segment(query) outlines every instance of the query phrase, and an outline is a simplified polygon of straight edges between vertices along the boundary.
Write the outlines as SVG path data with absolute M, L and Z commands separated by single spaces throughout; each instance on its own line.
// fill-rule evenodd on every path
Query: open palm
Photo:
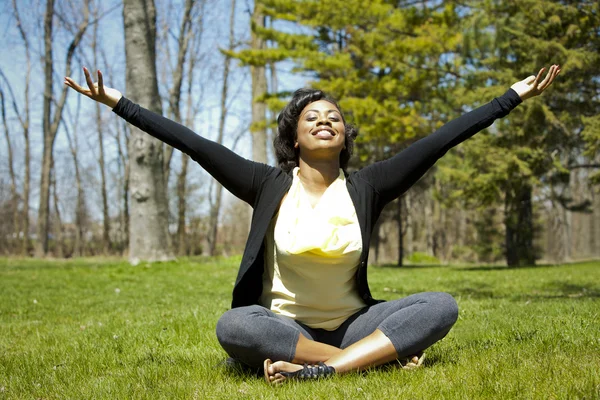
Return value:
M 88 88 L 79 85 L 71 77 L 65 77 L 65 84 L 78 92 L 94 100 L 104 104 L 114 109 L 122 95 L 118 90 L 104 86 L 102 74 L 100 70 L 97 71 L 98 77 L 98 81 L 94 83 L 88 70 L 85 67 L 83 68 Z
M 543 68 L 538 72 L 537 76 L 532 75 L 527 78 L 512 85 L 511 88 L 517 92 L 523 101 L 531 97 L 539 95 L 549 86 L 550 86 L 556 77 L 560 72 L 560 66 L 556 65 L 552 65 L 549 70 L 545 78 L 542 81 L 542 78 L 545 68 Z

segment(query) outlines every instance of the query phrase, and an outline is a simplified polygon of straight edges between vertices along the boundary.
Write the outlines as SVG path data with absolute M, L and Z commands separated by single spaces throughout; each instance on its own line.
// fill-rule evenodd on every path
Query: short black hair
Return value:
M 336 106 L 340 112 L 343 121 L 345 125 L 345 147 L 340 154 L 340 166 L 345 172 L 353 152 L 354 145 L 354 141 L 358 134 L 358 130 L 354 125 L 346 123 L 341 109 L 336 101 L 331 96 L 320 90 L 302 88 L 295 92 L 291 100 L 284 108 L 278 116 L 277 120 L 278 124 L 278 129 L 273 141 L 276 159 L 280 168 L 286 172 L 292 171 L 299 163 L 299 150 L 295 148 L 295 144 L 297 137 L 297 128 L 300 115 L 303 109 L 310 103 L 321 100 L 325 100 Z

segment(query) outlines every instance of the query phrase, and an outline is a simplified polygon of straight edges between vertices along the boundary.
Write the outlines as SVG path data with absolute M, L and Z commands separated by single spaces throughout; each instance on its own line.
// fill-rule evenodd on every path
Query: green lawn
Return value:
M 288 384 L 274 389 L 250 374 L 237 372 L 223 364 L 226 357 L 213 333 L 218 318 L 228 308 L 239 259 L 213 260 L 194 260 L 133 266 L 121 261 L 84 259 L 68 261 L 43 261 L 24 259 L 0 259 L 0 398 L 78 399 L 99 398 L 117 399 L 140 398 L 248 398 L 317 399 L 321 398 L 526 399 L 600 398 L 600 262 L 512 269 L 500 267 L 371 267 L 369 278 L 375 298 L 391 299 L 422 291 L 448 291 L 456 297 L 460 308 L 459 320 L 448 337 L 428 350 L 425 367 L 414 372 L 388 367 L 361 374 L 338 376 L 326 381 Z

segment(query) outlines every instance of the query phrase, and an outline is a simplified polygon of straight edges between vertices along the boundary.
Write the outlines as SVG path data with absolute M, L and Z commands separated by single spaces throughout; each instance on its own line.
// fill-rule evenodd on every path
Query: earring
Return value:
M 298 148 L 298 142 L 295 142 L 294 147 L 294 148 Z

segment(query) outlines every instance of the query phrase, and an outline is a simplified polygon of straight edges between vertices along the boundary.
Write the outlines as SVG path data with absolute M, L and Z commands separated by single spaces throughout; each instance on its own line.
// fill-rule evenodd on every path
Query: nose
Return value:
M 327 117 L 327 115 L 321 114 L 320 113 L 317 122 L 317 126 L 322 125 L 326 125 L 331 126 L 331 122 Z

